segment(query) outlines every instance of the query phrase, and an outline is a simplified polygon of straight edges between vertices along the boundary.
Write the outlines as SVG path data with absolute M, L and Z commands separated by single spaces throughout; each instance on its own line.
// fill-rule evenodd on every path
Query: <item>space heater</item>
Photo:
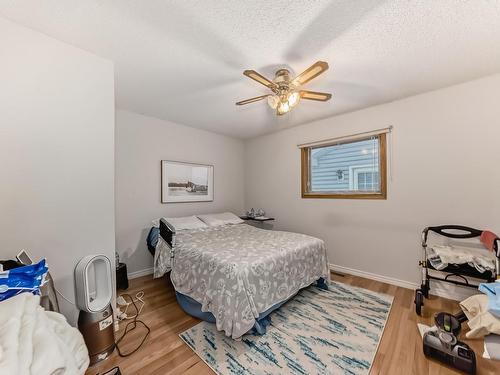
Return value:
M 111 261 L 105 255 L 90 255 L 80 260 L 75 269 L 75 280 L 76 302 L 77 306 L 80 310 L 78 321 L 78 327 L 84 338 L 89 354 L 91 366 L 107 358 L 113 351 L 115 347 L 114 327 L 113 312 L 111 306 L 111 302 L 113 294 L 112 289 Z

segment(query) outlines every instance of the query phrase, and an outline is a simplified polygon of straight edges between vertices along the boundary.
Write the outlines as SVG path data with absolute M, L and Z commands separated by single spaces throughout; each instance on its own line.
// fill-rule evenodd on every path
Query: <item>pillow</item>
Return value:
M 164 218 L 167 222 L 173 226 L 176 231 L 201 228 L 206 228 L 207 226 L 205 223 L 200 220 L 195 216 L 188 216 L 186 217 L 168 218 L 166 217 Z
M 197 215 L 199 219 L 209 226 L 218 226 L 232 224 L 239 224 L 245 222 L 234 214 L 230 212 L 225 212 L 217 214 Z

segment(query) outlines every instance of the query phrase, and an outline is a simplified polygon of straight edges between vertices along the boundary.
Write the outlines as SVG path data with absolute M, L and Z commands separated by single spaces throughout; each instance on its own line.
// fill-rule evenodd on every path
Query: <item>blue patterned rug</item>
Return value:
M 203 322 L 180 334 L 184 342 L 192 348 L 194 352 L 218 374 L 224 375 L 229 374 L 348 374 L 353 375 L 368 374 L 379 344 L 394 297 L 332 281 L 327 291 L 312 286 L 302 290 L 291 300 L 271 315 L 271 325 L 264 336 L 245 335 L 240 342 L 234 340 L 217 331 L 214 324 Z

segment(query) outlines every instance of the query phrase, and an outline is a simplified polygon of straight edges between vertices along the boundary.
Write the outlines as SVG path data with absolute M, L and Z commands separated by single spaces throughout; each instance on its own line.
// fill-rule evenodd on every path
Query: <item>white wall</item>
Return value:
M 168 216 L 179 216 L 226 211 L 231 211 L 237 214 L 243 212 L 244 190 L 244 142 L 228 137 L 125 111 L 118 110 L 116 114 L 116 192 L 116 243 L 121 259 L 127 264 L 128 272 L 137 274 L 152 268 L 152 258 L 147 249 L 145 241 L 153 219 Z M 214 165 L 214 202 L 180 203 L 162 204 L 160 200 L 160 160 L 172 160 L 203 163 Z
M 46 257 L 57 288 L 68 298 L 74 302 L 74 267 L 83 256 L 94 253 L 102 253 L 114 259 L 115 236 L 114 229 L 114 93 L 113 66 L 110 62 L 4 19 L 0 18 L 0 242 L 0 259 L 13 258 L 22 249 L 26 249 L 36 260 Z M 71 323 L 75 322 L 78 310 L 59 297 L 61 308 Z
M 417 282 L 419 278 L 417 263 L 420 253 L 420 233 L 424 226 L 455 223 L 500 231 L 500 104 L 500 74 L 398 101 L 327 119 L 253 139 L 246 144 L 246 207 L 262 207 L 277 219 L 275 228 L 307 233 L 324 239 L 327 243 L 330 263 L 410 282 Z M 300 143 L 356 133 L 384 127 L 394 125 L 392 179 L 388 183 L 388 200 L 350 200 L 300 199 L 300 152 L 296 145 Z

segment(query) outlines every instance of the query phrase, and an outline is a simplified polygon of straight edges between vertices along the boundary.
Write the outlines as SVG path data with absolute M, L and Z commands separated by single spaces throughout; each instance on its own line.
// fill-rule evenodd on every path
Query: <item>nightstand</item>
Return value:
M 249 223 L 246 223 L 260 229 L 270 230 L 273 230 L 273 223 L 275 219 L 271 217 L 254 217 L 254 218 L 243 215 L 244 216 L 240 216 L 241 219 L 246 221 Z
M 275 219 L 276 218 L 266 217 L 256 217 L 240 216 L 241 219 L 246 221 L 250 220 L 252 221 L 261 222 L 274 221 Z

